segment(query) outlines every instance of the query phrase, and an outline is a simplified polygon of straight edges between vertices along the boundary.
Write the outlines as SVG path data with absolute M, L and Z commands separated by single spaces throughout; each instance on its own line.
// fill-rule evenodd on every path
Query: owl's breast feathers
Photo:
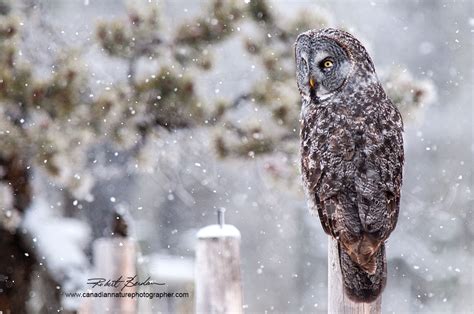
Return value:
M 339 101 L 325 106 L 311 106 L 302 117 L 301 134 L 301 165 L 304 185 L 311 209 L 318 212 L 324 230 L 328 234 L 338 238 L 352 259 L 371 274 L 375 270 L 372 257 L 394 229 L 398 218 L 403 161 L 404 157 L 402 133 L 403 127 L 401 117 L 398 111 L 386 97 L 378 101 L 368 98 L 359 98 L 355 94 L 350 105 Z

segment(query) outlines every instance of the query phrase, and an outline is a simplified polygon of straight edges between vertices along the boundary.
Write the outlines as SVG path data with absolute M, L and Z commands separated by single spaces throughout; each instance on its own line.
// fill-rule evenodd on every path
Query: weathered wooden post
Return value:
M 93 250 L 95 270 L 96 276 L 112 280 L 120 278 L 126 281 L 128 277 L 132 277 L 137 274 L 136 265 L 136 245 L 135 241 L 125 238 L 113 237 L 115 238 L 102 238 L 95 241 Z M 94 313 L 101 313 L 105 311 L 112 313 L 132 313 L 136 312 L 138 298 L 122 297 L 102 297 L 94 300 Z M 114 292 L 132 293 L 137 291 L 136 287 L 128 287 L 122 290 L 122 283 L 116 288 L 111 287 L 103 288 L 96 288 L 97 291 L 109 292 L 116 293 Z
M 211 313 L 215 314 L 219 313 L 242 313 L 242 297 L 241 284 L 240 261 L 240 240 L 241 236 L 239 231 L 235 226 L 224 224 L 224 210 L 218 210 L 218 225 L 211 225 L 201 229 L 197 234 L 198 240 L 196 252 L 196 311 L 198 314 L 203 313 Z
M 377 314 L 381 313 L 381 294 L 376 300 L 371 303 L 356 303 L 349 299 L 345 293 L 343 286 L 337 240 L 332 237 L 328 237 L 329 241 L 328 242 L 328 313 L 331 314 Z
M 137 291 L 137 287 L 129 287 L 123 288 L 124 284 L 121 280 L 125 281 L 130 277 L 137 275 L 136 263 L 137 245 L 133 239 L 128 238 L 128 224 L 122 214 L 115 213 L 112 229 L 112 237 L 106 237 L 97 239 L 93 244 L 93 253 L 94 275 L 95 279 L 90 281 L 97 282 L 99 278 L 103 278 L 110 283 L 92 288 L 89 284 L 88 288 L 90 292 L 105 293 L 133 293 Z M 81 313 L 136 313 L 137 309 L 137 302 L 138 298 L 107 296 L 109 297 L 102 297 L 92 298 L 90 304 L 82 309 Z M 117 280 L 116 285 L 112 282 Z

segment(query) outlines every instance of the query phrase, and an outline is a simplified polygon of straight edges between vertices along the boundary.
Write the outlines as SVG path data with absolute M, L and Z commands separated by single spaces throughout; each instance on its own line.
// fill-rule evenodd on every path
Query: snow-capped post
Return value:
M 196 313 L 242 313 L 242 298 L 241 283 L 240 260 L 240 240 L 241 236 L 239 230 L 234 226 L 225 224 L 224 215 L 224 209 L 220 209 L 217 214 L 218 216 L 218 224 L 205 227 L 199 230 L 197 235 L 198 239 L 196 254 Z
M 338 245 L 337 241 L 332 237 L 328 237 L 329 241 L 328 242 L 328 313 L 359 314 L 377 314 L 381 313 L 381 294 L 376 300 L 371 303 L 357 303 L 350 300 L 345 293 L 342 282 L 342 276 L 339 259 Z
M 128 237 L 129 233 L 130 224 L 124 212 L 120 213 L 116 211 L 113 216 L 111 237 L 105 237 L 97 239 L 93 245 L 94 277 L 115 280 L 126 280 L 130 277 L 136 276 L 137 272 L 136 263 L 137 246 L 136 241 Z M 123 297 L 100 297 L 93 299 L 93 313 L 101 313 L 106 310 L 111 313 L 135 313 L 137 310 L 137 298 Z M 131 293 L 136 292 L 137 287 L 129 287 L 123 288 L 123 284 L 120 284 L 115 287 L 102 287 L 90 288 L 92 292 Z

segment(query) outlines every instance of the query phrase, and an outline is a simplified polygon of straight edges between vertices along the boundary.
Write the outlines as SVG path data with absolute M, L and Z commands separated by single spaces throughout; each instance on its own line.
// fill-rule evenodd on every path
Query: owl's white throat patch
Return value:
M 335 93 L 333 90 L 333 92 L 329 92 L 327 89 L 322 86 L 319 86 L 315 93 L 314 97 L 312 97 L 311 101 L 316 104 L 318 104 L 332 97 Z
M 323 94 L 321 95 L 317 95 L 318 100 L 321 102 L 326 100 L 330 98 L 334 95 L 334 92 L 330 92 L 330 93 Z

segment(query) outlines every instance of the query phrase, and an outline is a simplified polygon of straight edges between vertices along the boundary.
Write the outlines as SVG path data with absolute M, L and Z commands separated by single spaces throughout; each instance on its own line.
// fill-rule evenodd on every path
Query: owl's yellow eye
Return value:
M 326 68 L 331 68 L 333 66 L 333 62 L 331 60 L 327 60 L 323 62 L 323 67 Z

